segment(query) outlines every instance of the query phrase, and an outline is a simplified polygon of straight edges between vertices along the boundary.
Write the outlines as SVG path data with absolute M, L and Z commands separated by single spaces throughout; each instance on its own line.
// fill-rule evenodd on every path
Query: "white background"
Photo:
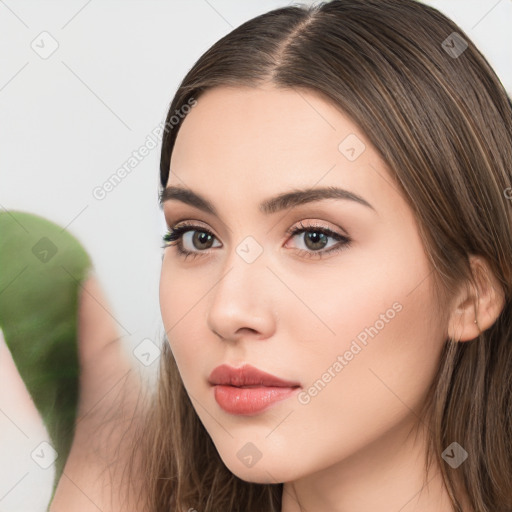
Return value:
M 147 136 L 165 117 L 166 111 L 179 82 L 198 57 L 217 40 L 249 18 L 292 2 L 275 0 L 241 1 L 230 0 L 122 1 L 74 0 L 65 2 L 0 0 L 0 208 L 21 210 L 39 214 L 69 229 L 83 244 L 91 255 L 116 319 L 122 325 L 127 347 L 130 351 L 145 338 L 160 340 L 163 332 L 158 301 L 158 284 L 164 223 L 157 201 L 160 146 L 155 149 L 103 200 L 93 198 L 92 190 L 106 181 L 145 141 Z M 53 469 L 42 470 L 30 459 L 30 452 L 47 436 L 37 418 L 15 410 L 18 404 L 11 398 L 15 377 L 2 372 L 0 378 L 0 512 L 43 511 L 49 498 Z M 512 0 L 432 0 L 427 2 L 444 12 L 463 28 L 493 65 L 508 91 L 512 92 Z M 58 48 L 48 59 L 42 59 L 30 46 L 45 30 L 58 42 Z M 0 355 L 5 363 L 8 354 L 2 349 Z M 11 421 L 14 416 L 25 434 Z

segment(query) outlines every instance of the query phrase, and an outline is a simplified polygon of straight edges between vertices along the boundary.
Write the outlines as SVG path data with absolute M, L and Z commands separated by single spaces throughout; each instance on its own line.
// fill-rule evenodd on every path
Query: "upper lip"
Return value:
M 297 382 L 286 381 L 271 374 L 267 373 L 247 364 L 237 368 L 222 364 L 214 369 L 211 373 L 208 380 L 211 385 L 229 385 L 238 387 L 247 386 L 276 387 L 297 387 L 301 385 Z

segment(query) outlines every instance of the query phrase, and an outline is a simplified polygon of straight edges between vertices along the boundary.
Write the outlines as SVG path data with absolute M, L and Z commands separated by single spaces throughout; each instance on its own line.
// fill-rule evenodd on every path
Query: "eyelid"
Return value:
M 301 219 L 298 226 L 295 222 L 291 227 L 287 229 L 285 233 L 290 236 L 294 235 L 298 231 L 311 229 L 315 228 L 329 231 L 341 237 L 349 238 L 344 229 L 338 228 L 344 233 L 338 233 L 332 228 L 326 225 L 325 221 L 312 221 L 317 223 L 304 225 Z M 181 220 L 169 224 L 167 226 L 169 230 L 176 230 L 185 227 L 196 228 L 202 228 L 213 235 L 218 239 L 218 238 L 210 227 L 202 226 L 200 221 L 192 219 Z
M 166 224 L 169 229 L 173 228 L 175 229 L 182 226 L 188 226 L 188 225 L 192 226 L 203 227 L 209 231 L 213 231 L 205 222 L 200 220 L 187 217 L 183 217 L 183 218 Z
M 285 231 L 286 235 L 291 235 L 296 229 L 298 224 L 302 229 L 321 228 L 326 229 L 346 238 L 350 238 L 349 234 L 341 226 L 333 225 L 336 227 L 332 227 L 332 223 L 328 223 L 327 221 L 313 220 L 311 224 L 303 225 L 304 220 L 300 220 L 293 223 L 292 226 Z M 187 217 L 175 221 L 166 223 L 168 229 L 177 229 L 186 226 L 190 226 L 191 228 L 200 227 L 205 229 L 205 231 L 209 232 L 218 239 L 217 234 L 216 236 L 213 229 L 212 229 L 202 221 Z M 339 233 L 335 230 L 342 231 Z
M 311 221 L 307 220 L 301 220 L 296 222 L 289 228 L 286 231 L 287 234 L 291 234 L 298 229 L 310 230 L 314 228 L 320 229 L 327 230 L 341 237 L 350 238 L 347 232 L 339 226 L 334 225 L 335 227 L 330 223 L 326 221 L 315 220 Z M 306 224 L 303 223 L 306 222 Z

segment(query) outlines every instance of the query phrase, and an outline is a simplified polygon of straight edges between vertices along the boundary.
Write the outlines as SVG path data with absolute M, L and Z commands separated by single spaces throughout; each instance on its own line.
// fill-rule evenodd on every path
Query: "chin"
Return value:
M 259 468 L 259 470 L 255 468 L 247 469 L 243 469 L 239 467 L 237 468 L 232 468 L 236 470 L 235 472 L 230 468 L 228 468 L 232 473 L 240 479 L 244 481 L 249 483 L 264 484 L 274 484 L 281 483 L 285 481 L 290 480 L 289 476 L 286 478 L 281 478 L 281 473 L 270 470 L 271 475 L 267 472 L 266 468 Z
M 263 457 L 251 466 L 253 467 L 248 467 L 236 457 L 230 457 L 227 459 L 223 458 L 222 460 L 231 473 L 240 479 L 247 482 L 261 484 L 274 484 L 294 480 L 300 476 L 292 470 L 289 464 L 285 463 L 284 467 L 269 457 L 265 461 Z

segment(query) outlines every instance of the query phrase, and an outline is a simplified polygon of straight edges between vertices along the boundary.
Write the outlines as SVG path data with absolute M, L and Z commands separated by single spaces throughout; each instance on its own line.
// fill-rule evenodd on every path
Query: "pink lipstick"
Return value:
M 209 382 L 213 387 L 215 400 L 224 411 L 237 415 L 253 415 L 263 411 L 275 403 L 289 397 L 301 387 L 298 382 L 285 381 L 275 376 L 248 365 L 236 368 L 224 364 L 214 369 L 210 375 Z

